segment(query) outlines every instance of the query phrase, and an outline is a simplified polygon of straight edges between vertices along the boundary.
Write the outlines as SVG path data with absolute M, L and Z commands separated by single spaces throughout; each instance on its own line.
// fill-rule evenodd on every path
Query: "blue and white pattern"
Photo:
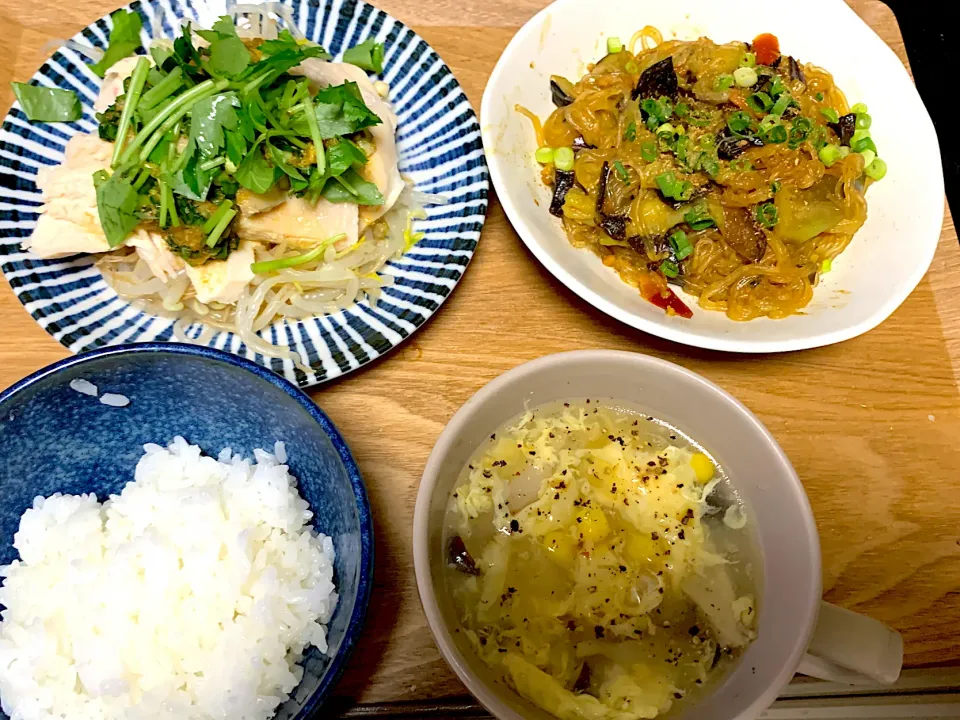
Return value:
M 464 92 L 448 67 L 424 41 L 402 23 L 361 0 L 284 0 L 301 32 L 335 56 L 372 36 L 385 45 L 384 79 L 390 86 L 389 98 L 399 118 L 397 138 L 401 173 L 412 179 L 417 190 L 444 195 L 451 203 L 426 208 L 427 218 L 415 224 L 426 237 L 400 259 L 392 260 L 382 271 L 395 278 L 374 307 L 366 299 L 342 312 L 296 322 L 278 322 L 261 333 L 268 341 L 298 349 L 313 371 L 305 374 L 290 362 L 253 353 L 234 333 L 218 332 L 209 345 L 248 357 L 305 388 L 343 375 L 388 352 L 428 320 L 456 285 L 473 256 L 487 210 L 488 174 L 477 119 Z M 30 123 L 16 103 L 0 127 L 0 267 L 20 301 L 43 328 L 74 353 L 120 343 L 173 340 L 173 321 L 134 309 L 106 284 L 90 255 L 44 261 L 19 246 L 32 233 L 42 200 L 34 181 L 38 168 L 62 162 L 66 141 L 75 134 L 97 132 L 93 106 L 101 80 L 87 69 L 84 57 L 66 45 L 54 53 L 30 82 L 76 90 L 84 107 L 83 119 L 70 124 Z M 176 37 L 183 18 L 207 28 L 225 11 L 224 0 L 150 0 L 126 6 L 142 16 L 144 46 L 152 39 Z M 72 38 L 87 46 L 106 47 L 111 18 L 104 16 Z M 187 336 L 198 337 L 202 327 L 194 324 Z

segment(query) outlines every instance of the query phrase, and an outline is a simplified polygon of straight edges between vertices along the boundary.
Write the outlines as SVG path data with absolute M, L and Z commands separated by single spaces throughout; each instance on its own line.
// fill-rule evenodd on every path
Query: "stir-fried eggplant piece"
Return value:
M 477 576 L 481 574 L 480 569 L 476 567 L 475 561 L 468 551 L 462 538 L 458 534 L 450 540 L 448 551 L 448 559 L 450 563 L 456 566 L 457 570 L 464 573 Z
M 664 96 L 676 99 L 678 91 L 678 81 L 671 56 L 651 66 L 643 71 L 636 86 L 631 95 L 632 99 L 643 98 L 657 98 Z
M 834 131 L 837 135 L 840 141 L 841 145 L 849 146 L 856 129 L 856 116 L 853 112 L 840 117 L 838 122 L 828 124 Z
M 720 159 L 727 160 L 731 160 L 737 157 L 750 147 L 762 147 L 764 144 L 760 138 L 752 135 L 733 135 L 726 131 L 718 134 L 717 141 L 717 152 Z
M 749 262 L 758 262 L 764 255 L 767 245 L 766 235 L 756 223 L 752 212 L 746 208 L 730 207 L 724 206 L 723 211 L 723 222 L 720 228 L 723 239 L 736 253 Z
M 555 170 L 554 193 L 549 210 L 551 214 L 558 217 L 562 217 L 564 201 L 567 194 L 574 184 L 575 180 L 573 171 L 567 171 Z
M 572 104 L 574 100 L 555 80 L 551 79 L 550 85 L 553 103 L 558 107 L 564 107 Z
M 627 218 L 624 216 L 611 216 L 604 216 L 599 224 L 601 228 L 609 234 L 614 239 L 622 241 L 626 239 L 626 230 Z

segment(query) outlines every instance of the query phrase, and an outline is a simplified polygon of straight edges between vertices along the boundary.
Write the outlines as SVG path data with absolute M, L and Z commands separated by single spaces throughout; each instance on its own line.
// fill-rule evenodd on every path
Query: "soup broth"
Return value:
M 443 535 L 448 562 L 445 578 L 466 641 L 499 678 L 535 704 L 563 720 L 653 718 L 689 702 L 724 676 L 755 636 L 757 597 L 748 514 L 721 467 L 694 442 L 669 426 L 614 402 L 588 399 L 542 405 L 499 427 L 464 466 L 447 508 Z

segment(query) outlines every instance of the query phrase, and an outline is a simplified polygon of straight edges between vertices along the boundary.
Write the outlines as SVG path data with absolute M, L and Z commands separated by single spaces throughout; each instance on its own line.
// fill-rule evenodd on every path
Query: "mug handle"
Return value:
M 875 684 L 888 685 L 896 682 L 900 674 L 903 660 L 903 640 L 899 633 L 876 620 L 840 607 L 821 601 L 817 623 L 810 644 L 797 670 L 798 673 L 830 681 L 855 685 Z

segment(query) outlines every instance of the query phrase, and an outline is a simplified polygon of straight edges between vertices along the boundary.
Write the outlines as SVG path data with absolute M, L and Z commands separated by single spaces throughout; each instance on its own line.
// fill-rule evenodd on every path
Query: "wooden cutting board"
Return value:
M 736 356 L 684 348 L 630 329 L 593 309 L 559 284 L 528 254 L 493 195 L 487 222 L 473 265 L 438 315 L 397 351 L 356 373 L 311 393 L 347 437 L 367 481 L 377 532 L 375 587 L 363 638 L 336 692 L 345 704 L 420 700 L 461 695 L 466 691 L 440 656 L 425 622 L 416 590 L 411 551 L 412 514 L 420 474 L 437 435 L 457 408 L 489 380 L 524 361 L 558 351 L 586 348 L 616 348 L 651 354 L 677 362 L 710 378 L 737 396 L 765 422 L 792 459 L 808 491 L 822 538 L 825 599 L 880 619 L 905 635 L 907 668 L 960 664 L 960 436 L 960 251 L 947 207 L 940 247 L 927 277 L 893 317 L 867 335 L 832 347 L 776 356 Z M 546 0 L 379 0 L 378 5 L 418 31 L 449 64 L 477 109 L 488 76 L 509 39 Z M 68 37 L 115 6 L 116 0 L 34 1 L 0 0 L 0 23 L 6 40 L 0 46 L 0 105 L 5 110 L 12 101 L 8 80 L 26 80 L 49 53 L 51 39 Z M 0 386 L 5 386 L 68 353 L 31 320 L 8 287 L 0 290 Z M 907 63 L 894 14 L 878 0 L 850 0 L 850 4 Z

